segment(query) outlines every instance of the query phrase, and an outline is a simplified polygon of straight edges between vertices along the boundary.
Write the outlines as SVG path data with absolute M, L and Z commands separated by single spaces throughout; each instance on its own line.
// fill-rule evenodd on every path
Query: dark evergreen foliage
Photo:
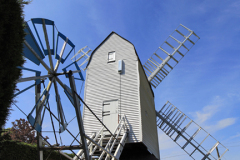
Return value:
M 37 155 L 38 157 L 37 145 L 29 144 L 22 142 L 15 141 L 11 140 L 2 140 L 4 141 L 0 141 L 0 149 L 1 147 L 0 154 L 0 159 L 15 160 L 33 160 L 38 159 Z M 43 159 L 54 160 L 58 160 L 56 159 L 63 160 L 68 160 L 67 158 L 62 155 L 61 155 L 56 151 L 44 151 L 43 154 Z M 67 154 L 72 157 L 75 155 L 71 154 Z
M 21 73 L 20 69 L 15 68 L 18 66 L 23 66 L 24 60 L 21 54 L 22 52 L 22 44 L 24 40 L 24 31 L 22 11 L 23 4 L 18 3 L 22 1 L 14 0 L 0 0 L 0 58 L 0 132 L 3 125 L 4 125 L 10 112 L 11 103 L 13 102 L 13 95 L 16 88 L 16 80 L 20 78 Z

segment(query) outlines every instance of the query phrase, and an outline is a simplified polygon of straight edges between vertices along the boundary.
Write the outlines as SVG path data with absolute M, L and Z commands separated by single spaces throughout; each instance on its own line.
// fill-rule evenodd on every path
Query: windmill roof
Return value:
M 92 57 L 97 49 L 112 35 L 115 34 L 117 35 L 128 42 L 133 45 L 135 52 L 139 62 L 140 62 L 140 66 L 142 67 L 143 71 L 144 71 L 142 64 L 140 60 L 134 45 L 128 40 L 116 33 L 117 32 L 112 31 L 98 46 L 94 49 L 90 56 L 90 58 L 87 64 L 86 68 L 88 68 L 89 63 L 90 64 Z M 154 93 L 151 86 L 150 82 L 148 82 L 149 86 L 151 89 L 151 91 L 154 97 Z M 146 73 L 144 72 L 144 74 L 147 80 L 147 78 Z

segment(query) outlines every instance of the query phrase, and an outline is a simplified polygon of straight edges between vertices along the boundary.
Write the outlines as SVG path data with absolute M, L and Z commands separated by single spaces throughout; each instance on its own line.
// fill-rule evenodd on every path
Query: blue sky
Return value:
M 96 47 L 113 31 L 132 42 L 135 47 L 141 61 L 143 65 L 152 54 L 180 24 L 182 24 L 194 31 L 200 38 L 198 42 L 156 89 L 154 89 L 155 97 L 156 110 L 159 110 L 165 103 L 168 100 L 208 131 L 218 140 L 231 150 L 224 157 L 224 159 L 236 159 L 240 155 L 238 151 L 240 146 L 240 124 L 239 126 L 240 85 L 239 81 L 240 75 L 239 51 L 240 17 L 240 0 L 224 0 L 226 1 L 210 0 L 197 1 L 195 0 L 180 0 L 176 1 L 170 0 L 166 1 L 154 0 L 150 1 L 144 0 L 120 1 L 100 0 L 90 1 L 76 0 L 67 1 L 57 0 L 33 0 L 33 2 L 24 8 L 26 22 L 32 18 L 46 18 L 54 21 L 58 30 L 67 36 L 76 46 L 76 51 L 81 48 L 87 45 L 92 49 Z M 185 160 L 190 159 L 176 144 L 161 131 L 159 131 L 159 141 L 161 158 L 170 160 L 181 159 Z M 34 104 L 34 89 L 31 89 L 17 98 L 18 104 L 24 111 L 28 113 Z M 13 110 L 5 127 L 11 127 L 11 122 L 23 116 L 13 105 Z M 37 69 L 31 62 L 26 64 L 27 67 Z M 24 72 L 23 76 L 28 76 L 28 72 Z M 49 100 L 54 102 L 54 95 Z M 82 87 L 80 82 L 78 87 Z M 38 70 L 42 70 L 40 66 Z M 74 127 L 74 125 L 68 127 Z

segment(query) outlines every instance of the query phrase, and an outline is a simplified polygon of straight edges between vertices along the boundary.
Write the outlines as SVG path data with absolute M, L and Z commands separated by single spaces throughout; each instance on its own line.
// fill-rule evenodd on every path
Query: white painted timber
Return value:
M 159 154 L 158 136 L 157 132 L 156 119 L 156 114 L 155 108 L 154 97 L 148 83 L 149 83 L 144 74 L 145 74 L 142 67 L 140 65 L 141 65 L 139 61 L 139 74 L 140 79 L 139 84 L 140 82 L 140 105 L 141 111 L 142 131 L 142 140 L 144 144 L 148 147 L 148 150 L 152 152 L 156 157 L 156 158 L 160 159 Z
M 141 62 L 140 62 L 134 47 L 130 42 L 113 32 L 109 35 L 107 39 L 103 41 L 99 47 L 93 51 L 87 68 L 86 75 L 84 99 L 86 103 L 101 120 L 103 120 L 102 114 L 103 108 L 103 104 L 107 101 L 118 101 L 118 111 L 119 121 L 122 115 L 126 115 L 126 121 L 129 131 L 127 143 L 132 143 L 141 142 L 146 145 L 149 151 L 155 155 L 155 157 L 159 159 L 159 152 L 156 122 L 156 117 L 154 105 L 154 96 L 151 87 L 143 70 Z M 92 132 L 97 132 L 102 126 L 100 122 L 94 117 L 85 106 L 83 109 L 83 117 L 85 133 L 90 136 Z M 108 52 L 115 52 L 115 61 L 108 62 Z M 122 59 L 122 72 L 118 73 L 118 61 Z M 145 114 L 145 110 L 148 114 L 147 118 Z

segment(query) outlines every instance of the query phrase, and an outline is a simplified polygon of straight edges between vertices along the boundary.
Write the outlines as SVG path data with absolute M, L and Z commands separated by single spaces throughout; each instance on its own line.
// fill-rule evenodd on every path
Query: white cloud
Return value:
M 230 137 L 229 139 L 232 139 L 240 137 L 240 133 L 238 133 L 235 135 Z
M 236 91 L 232 91 L 232 92 L 227 94 L 228 97 L 232 99 L 239 100 L 240 100 L 240 94 L 238 90 Z
M 197 120 L 196 121 L 200 123 L 200 124 L 204 122 L 211 117 L 213 113 L 211 112 L 206 113 L 202 112 L 202 113 L 198 111 L 196 112 Z M 210 105 L 209 107 L 211 107 Z
M 236 121 L 238 119 L 234 118 L 227 118 L 222 120 L 221 120 L 217 123 L 216 128 L 218 129 L 222 129 L 228 126 L 233 125 Z
M 202 124 L 209 119 L 217 112 L 221 109 L 220 108 L 222 105 L 223 100 L 218 96 L 215 96 L 215 97 L 210 105 L 205 106 L 201 111 L 197 111 L 192 115 L 197 118 L 195 120 L 198 124 Z
M 221 119 L 214 124 L 208 124 L 209 120 L 218 112 L 222 109 L 225 103 L 224 104 L 224 99 L 220 98 L 220 96 L 215 96 L 215 97 L 212 101 L 210 105 L 205 106 L 202 110 L 198 111 L 197 111 L 194 113 L 193 114 L 194 117 L 196 117 L 195 120 L 196 123 L 201 126 L 209 132 L 212 133 L 225 128 L 232 125 L 236 123 L 237 118 L 232 117 L 230 118 Z
M 210 132 L 215 132 L 219 130 L 223 129 L 234 124 L 235 124 L 235 123 L 237 119 L 238 118 L 225 118 L 227 119 L 223 119 L 219 121 L 214 125 L 208 126 L 207 129 L 208 127 Z

